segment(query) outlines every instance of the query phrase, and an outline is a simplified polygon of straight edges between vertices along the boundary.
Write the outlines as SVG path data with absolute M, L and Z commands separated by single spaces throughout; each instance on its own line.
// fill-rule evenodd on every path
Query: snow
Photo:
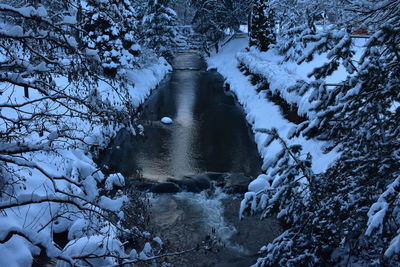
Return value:
M 100 199 L 99 205 L 104 209 L 114 211 L 119 211 L 125 202 L 128 202 L 128 197 L 126 196 L 124 196 L 114 199 L 109 198 L 105 196 L 102 196 Z
M 50 141 L 53 141 L 59 137 L 59 136 L 57 131 L 55 131 L 51 132 L 48 136 L 48 140 Z
M 378 233 L 381 234 L 384 224 L 386 214 L 389 208 L 389 203 L 387 201 L 392 202 L 393 197 L 398 195 L 398 188 L 400 184 L 400 177 L 397 177 L 392 183 L 388 185 L 386 190 L 380 195 L 377 201 L 370 208 L 368 212 L 368 216 L 369 218 L 367 223 L 368 227 L 365 233 L 366 236 L 371 236 L 372 232 L 377 230 Z M 394 253 L 398 254 L 400 251 L 400 235 L 397 235 L 391 242 L 389 246 L 385 252 L 385 257 L 391 257 Z M 390 203 L 392 205 L 396 204 Z
M 73 25 L 77 23 L 76 18 L 73 16 L 64 16 L 63 21 L 64 24 L 69 24 Z
M 261 174 L 254 180 L 250 183 L 248 187 L 248 191 L 257 193 L 265 190 L 269 188 L 270 186 L 270 184 L 268 180 L 268 176 L 264 174 Z
M 15 37 L 19 37 L 23 36 L 23 28 L 20 26 L 11 26 L 11 27 L 9 26 L 3 34 L 6 35 Z
M 248 33 L 248 25 L 240 25 L 239 30 L 244 33 Z
M 152 247 L 151 247 L 150 243 L 147 242 L 144 247 L 143 251 L 140 253 L 139 258 L 139 259 L 144 260 L 146 260 L 154 256 L 153 253 Z
M 29 247 L 26 243 L 25 239 L 18 236 L 14 236 L 10 241 L 3 245 L 2 250 L 1 248 L 0 266 L 30 266 L 32 262 L 32 254 Z
M 160 237 L 157 237 L 153 238 L 153 240 L 154 241 L 161 247 L 163 246 L 163 243 Z
M 251 210 L 254 211 L 256 210 L 257 206 L 257 194 L 254 192 L 246 192 L 243 199 L 240 204 L 239 215 L 239 219 L 242 219 L 243 217 L 244 212 L 247 207 L 248 202 L 252 201 L 251 202 Z
M 172 124 L 173 122 L 173 120 L 169 117 L 163 117 L 161 120 L 162 123 L 167 124 Z
M 148 98 L 151 92 L 150 88 L 151 89 L 155 88 L 159 83 L 172 68 L 167 62 L 164 58 L 158 58 L 155 62 L 143 69 L 131 70 L 127 71 L 127 77 L 134 85 L 130 92 L 133 100 L 134 107 L 138 107 L 142 103 Z
M 282 93 L 282 97 L 292 103 L 298 103 L 301 110 L 305 113 L 311 113 L 306 100 L 288 93 L 286 89 L 295 82 L 298 78 L 305 77 L 308 71 L 314 68 L 310 64 L 298 67 L 295 63 L 281 63 L 281 59 L 274 50 L 267 54 L 254 50 L 250 50 L 247 54 L 244 50 L 248 44 L 248 39 L 245 37 L 234 39 L 224 46 L 218 54 L 214 54 L 207 60 L 209 69 L 215 69 L 224 76 L 226 83 L 230 84 L 231 89 L 235 94 L 239 102 L 243 107 L 246 114 L 246 118 L 253 130 L 260 155 L 263 159 L 263 169 L 266 169 L 269 163 L 281 149 L 280 144 L 275 140 L 270 146 L 266 147 L 264 145 L 268 138 L 267 134 L 262 133 L 255 131 L 258 129 L 267 129 L 276 128 L 281 137 L 285 139 L 289 134 L 295 125 L 284 118 L 279 107 L 273 103 L 267 100 L 266 91 L 256 92 L 257 87 L 252 85 L 248 77 L 246 76 L 238 69 L 239 61 L 243 60 L 251 66 L 250 70 L 258 74 L 267 75 L 271 83 L 271 90 L 278 90 Z M 311 153 L 313 160 L 313 172 L 320 173 L 326 170 L 331 163 L 339 156 L 335 151 L 325 154 L 322 149 L 327 143 L 314 140 L 308 140 L 301 136 L 286 140 L 289 145 L 300 144 L 302 145 L 304 153 Z
M 138 258 L 138 254 L 136 250 L 134 249 L 130 252 L 129 257 L 131 260 L 136 260 Z
M 381 232 L 382 224 L 386 214 L 386 212 L 388 208 L 388 204 L 385 202 L 377 202 L 372 205 L 369 212 L 368 213 L 369 218 L 368 223 L 368 227 L 365 234 L 368 236 L 370 236 L 372 232 L 375 228 L 379 228 L 379 232 Z
M 384 254 L 386 257 L 390 257 L 394 254 L 399 254 L 400 252 L 400 235 L 397 235 L 391 242 L 388 248 L 385 252 Z
M 243 64 L 254 74 L 260 75 L 268 81 L 270 86 L 270 90 L 274 93 L 278 93 L 290 104 L 297 104 L 299 111 L 299 115 L 306 115 L 311 118 L 313 117 L 314 113 L 312 109 L 317 102 L 309 102 L 310 93 L 306 93 L 303 97 L 294 93 L 288 92 L 288 88 L 294 85 L 298 80 L 313 81 L 314 79 L 307 76 L 314 68 L 323 65 L 327 60 L 327 54 L 325 53 L 319 55 L 315 55 L 313 60 L 310 62 L 302 62 L 300 65 L 293 61 L 283 62 L 283 56 L 278 55 L 277 50 L 273 49 L 266 52 L 261 52 L 254 48 L 250 48 L 248 52 L 240 51 L 248 44 L 244 44 L 241 49 L 239 49 L 235 55 L 238 61 Z M 326 84 L 333 84 L 342 82 L 346 78 L 347 72 L 343 66 L 342 66 L 326 79 Z M 356 40 L 355 48 L 356 46 L 356 59 L 360 57 L 362 53 L 365 40 Z
M 122 247 L 122 243 L 115 239 L 109 238 L 105 239 L 101 234 L 96 236 L 84 237 L 78 239 L 72 240 L 67 244 L 63 255 L 71 257 L 76 257 L 84 255 L 104 255 L 107 251 L 111 251 L 113 255 L 119 255 L 124 256 Z M 87 260 L 91 266 L 113 266 L 118 264 L 116 258 L 110 257 L 101 257 L 99 258 L 87 259 Z M 64 261 L 57 261 L 57 267 L 67 267 L 71 265 Z M 82 261 L 78 261 L 79 265 L 85 266 L 87 264 Z
M 63 121 L 58 121 L 58 125 L 48 125 L 49 131 L 40 136 L 35 132 L 31 133 L 27 132 L 26 146 L 30 148 L 40 148 L 40 152 L 24 154 L 25 159 L 18 159 L 14 157 L 22 167 L 10 166 L 14 168 L 14 177 L 26 177 L 21 186 L 15 185 L 15 199 L 2 195 L 0 199 L 0 233 L 7 233 L 14 228 L 27 235 L 43 242 L 39 243 L 48 249 L 49 256 L 58 256 L 61 252 L 52 245 L 52 232 L 58 232 L 69 231 L 70 242 L 67 249 L 62 252 L 65 257 L 78 255 L 89 250 L 102 250 L 97 244 L 104 244 L 108 246 L 115 246 L 115 251 L 119 252 L 120 243 L 110 235 L 110 240 L 105 243 L 104 236 L 92 236 L 97 233 L 85 232 L 86 237 L 82 237 L 84 231 L 88 229 L 87 224 L 90 219 L 91 228 L 101 229 L 103 226 L 97 220 L 86 215 L 74 206 L 45 201 L 65 199 L 83 205 L 79 199 L 68 199 L 55 192 L 56 188 L 63 191 L 85 199 L 91 201 L 98 199 L 100 207 L 117 212 L 128 199 L 123 195 L 114 199 L 103 196 L 99 197 L 98 187 L 104 180 L 105 190 L 124 186 L 124 177 L 120 174 L 112 174 L 107 177 L 102 173 L 94 162 L 89 149 L 78 141 L 68 140 L 62 133 L 67 133 L 78 138 L 84 138 L 85 143 L 105 147 L 119 128 L 112 125 L 106 126 L 93 126 L 77 117 L 70 117 L 67 123 L 75 128 L 63 129 L 59 125 L 63 125 Z M 128 89 L 133 104 L 136 108 L 145 101 L 152 91 L 171 69 L 170 65 L 162 58 L 148 59 L 141 69 L 135 69 L 127 70 L 128 79 L 131 85 Z M 34 255 L 41 251 L 22 237 L 16 235 L 4 244 L 0 244 L 0 266 L 30 266 Z M 17 87 L 11 87 L 3 83 L 3 91 L 0 97 L 0 103 L 15 104 L 20 104 L 43 97 L 36 90 L 30 90 L 30 99 L 24 98 L 23 88 Z M 118 95 L 110 85 L 103 81 L 99 81 L 96 95 L 91 101 L 107 100 L 117 107 L 123 108 Z M 10 108 L 2 108 L 1 115 L 14 120 L 19 120 L 22 118 Z M 94 266 L 109 265 L 115 262 L 112 258 L 93 260 Z M 57 86 L 68 86 L 68 77 L 55 77 L 54 81 Z M 38 203 L 26 205 L 16 208 L 1 208 L 24 201 L 33 201 Z M 56 105 L 48 106 L 54 114 L 61 114 L 65 113 L 65 108 Z M 12 152 L 17 148 L 14 144 L 0 143 L 0 146 Z M 27 112 L 40 109 L 42 106 L 24 105 L 23 110 Z M 51 218 L 60 212 L 62 216 L 52 222 Z M 57 266 L 69 266 L 66 262 L 60 261 Z M 51 181 L 48 176 L 61 177 L 55 181 Z M 85 52 L 97 55 L 95 50 Z M 85 206 L 94 212 L 97 208 Z M 49 152 L 50 145 L 55 152 Z M 4 154 L 3 158 L 12 158 Z M 66 58 L 63 63 L 69 64 Z M 118 213 L 121 218 L 124 213 Z M 17 144 L 20 149 L 22 144 Z
M 118 173 L 116 174 L 111 174 L 106 180 L 105 184 L 105 188 L 108 190 L 111 190 L 115 187 L 113 186 L 122 187 L 125 185 L 125 180 L 122 174 Z

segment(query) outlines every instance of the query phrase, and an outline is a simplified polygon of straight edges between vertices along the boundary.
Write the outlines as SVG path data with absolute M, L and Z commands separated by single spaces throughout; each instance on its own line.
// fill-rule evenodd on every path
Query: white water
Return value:
M 225 220 L 223 200 L 228 200 L 232 197 L 221 191 L 218 187 L 215 193 L 210 196 L 206 191 L 198 194 L 186 192 L 183 192 L 172 195 L 168 194 L 150 196 L 150 202 L 152 205 L 152 213 L 153 221 L 159 228 L 159 234 L 169 239 L 169 233 L 181 232 L 178 234 L 183 241 L 176 242 L 188 248 L 193 247 L 203 241 L 204 237 L 209 236 L 215 240 L 215 246 L 227 248 L 234 254 L 236 253 L 246 255 L 250 254 L 250 252 L 230 239 L 238 232 L 235 226 L 231 225 Z

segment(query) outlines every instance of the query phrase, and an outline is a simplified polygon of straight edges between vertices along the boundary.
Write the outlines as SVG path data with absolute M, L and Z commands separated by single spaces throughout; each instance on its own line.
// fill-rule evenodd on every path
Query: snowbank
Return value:
M 207 61 L 210 69 L 214 68 L 225 77 L 227 83 L 229 83 L 232 91 L 236 94 L 239 102 L 243 107 L 247 115 L 246 118 L 255 133 L 255 140 L 257 144 L 259 152 L 264 161 L 263 168 L 265 168 L 270 160 L 280 151 L 280 146 L 276 141 L 266 148 L 264 145 L 268 135 L 256 131 L 256 129 L 266 129 L 277 128 L 281 137 L 285 138 L 295 125 L 284 118 L 278 106 L 267 100 L 266 91 L 257 92 L 257 88 L 251 84 L 249 77 L 245 76 L 238 68 L 239 64 L 239 60 L 244 62 L 250 66 L 249 69 L 255 73 L 265 75 L 271 85 L 271 90 L 278 90 L 282 93 L 282 97 L 291 103 L 298 103 L 303 110 L 308 111 L 309 106 L 307 106 L 306 101 L 286 92 L 287 87 L 294 84 L 298 78 L 305 77 L 309 70 L 301 67 L 294 68 L 295 63 L 280 64 L 281 58 L 273 51 L 264 54 L 254 50 L 247 52 L 242 51 L 248 46 L 248 38 L 239 38 L 233 40 L 220 50 L 219 54 L 213 54 Z M 300 137 L 287 140 L 288 144 L 301 144 L 305 153 L 309 152 L 313 157 L 313 169 L 316 174 L 325 171 L 329 165 L 338 157 L 337 153 L 333 151 L 327 154 L 322 153 L 322 148 L 327 144 L 314 140 L 307 140 L 300 136 Z M 308 66 L 310 70 L 313 68 Z
M 128 79 L 135 85 L 130 91 L 131 95 L 132 95 L 134 107 L 138 106 L 142 103 L 149 97 L 151 90 L 156 87 L 159 83 L 165 76 L 167 72 L 172 70 L 172 68 L 162 56 L 158 61 L 148 67 L 144 69 L 136 70 L 131 70 L 127 72 Z
M 307 75 L 312 72 L 314 68 L 321 66 L 327 61 L 327 53 L 323 53 L 319 55 L 315 55 L 312 61 L 299 64 L 293 61 L 283 62 L 284 57 L 278 54 L 277 49 L 271 49 L 266 52 L 261 52 L 253 47 L 248 51 L 238 51 L 235 56 L 240 63 L 246 66 L 247 69 L 253 74 L 259 75 L 267 80 L 270 86 L 269 89 L 274 93 L 278 93 L 290 104 L 297 104 L 299 115 L 305 115 L 312 119 L 314 113 L 312 109 L 315 103 L 308 101 L 311 93 L 306 93 L 303 97 L 293 92 L 288 92 L 288 88 L 293 85 L 299 80 L 303 80 L 308 82 L 314 80 L 314 78 L 308 78 Z M 339 68 L 326 78 L 326 84 L 337 84 L 344 81 L 348 73 L 341 64 Z M 363 49 L 362 47 L 366 41 L 363 39 L 357 39 L 355 45 L 355 58 L 357 59 L 361 56 Z

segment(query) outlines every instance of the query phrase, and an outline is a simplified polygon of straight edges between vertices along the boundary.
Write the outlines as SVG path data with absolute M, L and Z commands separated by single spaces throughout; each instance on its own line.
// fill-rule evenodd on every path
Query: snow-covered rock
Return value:
M 167 124 L 172 124 L 173 122 L 173 120 L 171 118 L 167 117 L 163 117 L 161 120 L 162 123 Z

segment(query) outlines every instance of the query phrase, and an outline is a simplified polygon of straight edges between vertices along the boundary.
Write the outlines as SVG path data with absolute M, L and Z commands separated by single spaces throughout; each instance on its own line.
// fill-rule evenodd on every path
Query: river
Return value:
M 181 250 L 193 247 L 205 240 L 216 240 L 211 251 L 194 252 L 167 259 L 174 266 L 249 266 L 256 262 L 258 249 L 276 237 L 280 231 L 277 221 L 269 219 L 260 222 L 258 217 L 251 217 L 239 222 L 238 212 L 241 198 L 247 184 L 261 172 L 261 162 L 252 132 L 247 124 L 243 110 L 231 92 L 225 89 L 223 77 L 217 71 L 207 71 L 205 61 L 196 53 L 187 52 L 177 54 L 172 63 L 174 69 L 153 93 L 144 106 L 138 122 L 144 129 L 142 136 L 134 137 L 123 133 L 114 141 L 111 149 L 101 159 L 111 170 L 120 172 L 132 180 L 149 181 L 146 190 L 152 191 L 156 183 L 176 184 L 184 191 L 193 191 L 162 194 L 150 194 L 151 210 L 151 222 L 153 233 L 160 236 L 172 249 Z M 194 183 L 205 176 L 210 182 L 204 190 L 186 184 Z M 160 119 L 166 116 L 173 118 L 173 123 L 169 125 L 161 123 Z

